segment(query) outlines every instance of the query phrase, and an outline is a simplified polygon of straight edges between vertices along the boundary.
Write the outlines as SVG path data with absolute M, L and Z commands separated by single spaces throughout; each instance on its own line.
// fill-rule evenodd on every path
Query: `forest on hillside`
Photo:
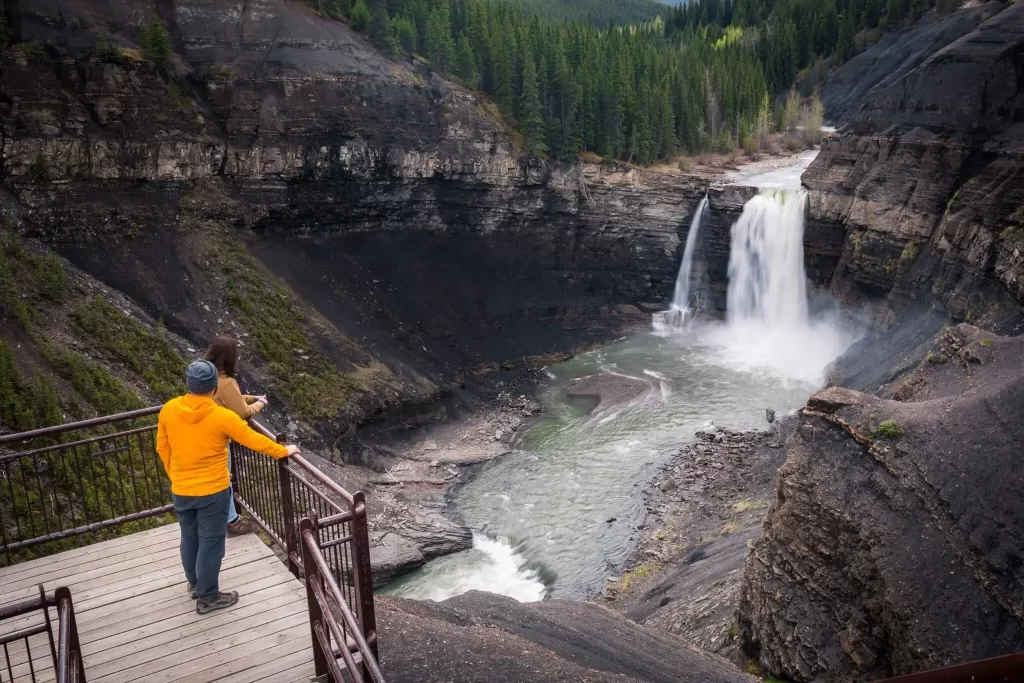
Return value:
M 605 28 L 611 25 L 620 26 L 645 22 L 665 13 L 668 7 L 654 0 L 513 0 L 526 14 L 534 14 L 543 19 L 558 21 L 568 21 L 577 20 L 598 27 Z
M 533 9 L 535 0 L 316 0 L 326 15 L 347 21 L 366 33 L 386 51 L 424 55 L 436 69 L 494 97 L 504 114 L 518 126 L 531 155 L 571 158 L 582 152 L 644 164 L 671 159 L 681 153 L 721 152 L 761 147 L 768 133 L 779 129 L 793 131 L 808 119 L 821 119 L 820 105 L 801 109 L 792 87 L 799 77 L 806 98 L 831 69 L 854 55 L 869 32 L 877 33 L 906 24 L 934 8 L 940 14 L 955 10 L 964 0 L 694 0 L 647 21 L 625 26 L 594 26 L 584 17 L 565 13 L 570 7 L 585 13 L 593 4 L 585 0 L 563 0 L 558 11 Z M 607 7 L 633 7 L 632 1 Z

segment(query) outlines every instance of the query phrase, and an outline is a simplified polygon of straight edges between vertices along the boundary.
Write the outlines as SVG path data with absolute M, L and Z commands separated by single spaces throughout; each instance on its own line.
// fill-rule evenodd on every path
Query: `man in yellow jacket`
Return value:
M 173 503 L 181 530 L 181 559 L 192 597 L 197 599 L 197 613 L 204 614 L 231 606 L 238 602 L 238 593 L 219 591 L 219 572 L 224 554 L 227 520 L 231 492 L 227 461 L 227 444 L 231 439 L 255 451 L 277 458 L 297 453 L 298 447 L 278 444 L 254 431 L 235 413 L 216 404 L 213 398 L 218 386 L 218 372 L 212 362 L 201 360 L 189 364 L 186 377 L 189 393 L 166 403 L 158 416 L 157 449 L 171 483 Z

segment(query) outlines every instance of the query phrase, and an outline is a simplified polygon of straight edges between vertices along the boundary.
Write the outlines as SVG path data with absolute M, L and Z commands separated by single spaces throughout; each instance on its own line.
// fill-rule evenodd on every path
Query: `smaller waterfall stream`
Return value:
M 709 200 L 706 194 L 699 204 L 691 222 L 686 242 L 682 261 L 675 285 L 673 301 L 669 310 L 654 315 L 653 323 L 656 330 L 666 331 L 683 327 L 692 316 L 694 311 L 691 305 L 691 279 L 694 254 L 697 248 L 701 224 L 708 207 Z

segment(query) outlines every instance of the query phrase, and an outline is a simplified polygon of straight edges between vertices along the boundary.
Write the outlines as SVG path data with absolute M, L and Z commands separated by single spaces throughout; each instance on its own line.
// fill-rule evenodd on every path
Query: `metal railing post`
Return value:
M 83 659 L 71 593 L 67 587 L 59 587 L 55 592 L 55 600 L 57 604 L 59 620 L 59 634 L 57 672 L 57 683 L 86 683 Z
M 299 547 L 294 501 L 292 493 L 291 474 L 288 468 L 289 458 L 285 457 L 277 460 L 278 466 L 280 492 L 284 530 L 284 537 L 288 568 L 294 576 L 301 579 L 301 572 L 297 559 L 303 557 Z
M 358 490 L 353 496 L 352 544 L 354 579 L 358 620 L 362 627 L 363 633 L 371 648 L 375 658 L 378 657 L 372 578 L 366 504 L 364 494 Z
M 314 662 L 315 676 L 319 678 L 326 676 L 325 680 L 330 680 L 327 656 L 334 654 L 324 652 L 316 630 L 317 623 L 326 632 L 323 628 L 323 612 L 313 590 L 314 582 L 319 583 L 321 579 L 317 566 L 312 557 L 312 552 L 305 540 L 305 531 L 310 531 L 316 536 L 315 524 L 308 518 L 303 518 L 300 523 L 299 534 L 302 560 L 305 571 L 305 584 Z M 343 642 L 340 647 L 346 647 Z

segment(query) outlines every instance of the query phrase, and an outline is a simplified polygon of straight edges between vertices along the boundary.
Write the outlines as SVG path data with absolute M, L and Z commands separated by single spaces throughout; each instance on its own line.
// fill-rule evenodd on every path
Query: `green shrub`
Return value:
M 880 423 L 874 431 L 874 436 L 877 438 L 881 438 L 891 440 L 896 440 L 902 437 L 903 431 L 901 427 L 893 420 L 887 420 Z
M 900 261 L 902 263 L 912 262 L 916 257 L 919 252 L 919 244 L 910 240 L 905 246 L 901 254 Z
M 124 62 L 124 56 L 121 51 L 111 45 L 107 36 L 101 34 L 97 40 L 96 46 L 94 50 L 94 54 L 97 60 L 107 63 L 120 64 Z
M 981 345 L 984 346 L 990 346 L 994 343 L 992 339 L 985 339 L 981 341 Z
M 45 180 L 49 178 L 49 165 L 46 158 L 40 150 L 30 165 L 28 171 L 28 176 L 36 180 Z
M 46 378 L 37 373 L 32 382 L 27 381 L 18 368 L 11 348 L 6 341 L 0 340 L 0 423 L 15 431 L 22 431 L 60 424 L 64 417 L 56 387 Z
M 926 358 L 926 362 L 933 365 L 939 365 L 946 364 L 949 359 L 945 354 L 929 354 Z
M 162 72 L 166 73 L 170 64 L 171 50 L 170 38 L 165 24 L 158 16 L 154 16 L 152 20 L 140 27 L 139 46 L 144 57 L 155 65 Z
M 99 296 L 93 297 L 76 305 L 71 316 L 73 328 L 80 334 L 99 346 L 132 372 L 142 378 L 151 392 L 164 401 L 185 392 L 183 380 L 187 363 L 181 355 L 166 339 L 160 325 L 153 332 Z
M 350 23 L 353 28 L 360 31 L 365 31 L 371 22 L 371 14 L 364 0 L 357 0 L 350 13 Z
M 36 259 L 34 266 L 36 278 L 36 288 L 40 296 L 52 302 L 59 303 L 65 298 L 70 287 L 70 282 L 61 260 L 53 254 L 47 254 Z
M 352 378 L 340 372 L 336 366 L 319 352 L 303 326 L 307 321 L 306 313 L 295 303 L 289 290 L 271 274 L 239 244 L 228 239 L 213 239 L 207 253 L 215 254 L 226 280 L 225 302 L 251 334 L 255 350 L 267 363 L 276 386 L 296 414 L 310 420 L 334 418 L 347 406 L 358 385 Z

